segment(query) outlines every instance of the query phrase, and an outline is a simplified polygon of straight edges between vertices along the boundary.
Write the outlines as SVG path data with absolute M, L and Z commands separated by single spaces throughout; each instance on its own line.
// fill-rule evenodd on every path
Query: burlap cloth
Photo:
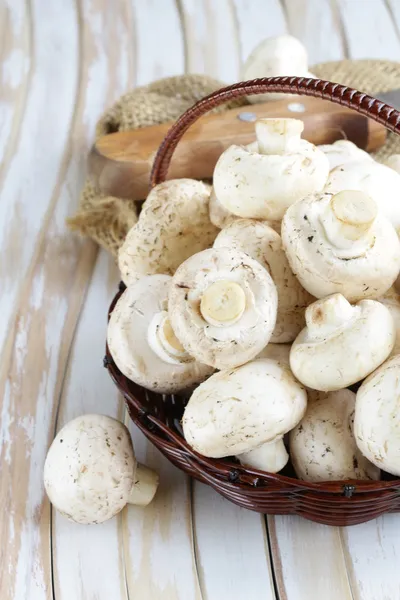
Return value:
M 174 120 L 195 102 L 225 84 L 203 75 L 185 75 L 161 80 L 127 93 L 102 116 L 97 125 L 96 138 L 108 133 L 139 128 Z M 91 181 L 87 180 L 81 195 L 78 213 L 68 221 L 70 228 L 90 237 L 115 256 L 128 231 L 137 220 L 137 208 L 135 202 L 102 195 L 96 191 Z M 400 87 L 400 63 L 380 60 L 344 60 L 336 62 L 323 63 L 310 68 L 318 77 L 347 85 L 370 94 Z M 400 152 L 400 136 L 389 134 L 386 144 L 375 155 L 378 160 L 391 154 Z M 244 98 L 225 105 L 215 110 L 219 111 L 248 103 Z

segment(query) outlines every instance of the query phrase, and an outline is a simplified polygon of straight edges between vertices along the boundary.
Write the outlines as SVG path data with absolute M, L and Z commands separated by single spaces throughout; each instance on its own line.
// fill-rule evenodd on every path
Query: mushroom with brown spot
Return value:
M 277 310 L 277 295 L 276 288 L 268 272 L 256 261 L 244 253 L 237 250 L 225 248 L 215 248 L 198 253 L 186 260 L 178 269 L 173 278 L 169 294 L 168 311 L 173 330 L 187 352 L 201 362 L 219 369 L 235 367 L 253 359 L 264 347 L 270 339 L 275 326 Z
M 304 310 L 314 299 L 301 285 L 291 270 L 283 248 L 280 236 L 267 223 L 248 219 L 237 219 L 219 233 L 214 243 L 214 248 L 228 247 L 242 251 L 258 261 L 270 274 L 276 286 L 278 295 L 278 303 L 277 320 L 271 339 L 271 343 L 283 343 L 292 342 L 305 325 Z
M 198 387 L 192 395 L 185 409 L 182 422 L 185 439 L 194 450 L 207 457 L 218 458 L 235 455 L 243 465 L 270 472 L 278 472 L 286 465 L 288 456 L 282 437 L 299 422 L 304 415 L 307 403 L 307 395 L 305 389 L 293 376 L 287 364 L 267 359 L 258 359 L 235 369 L 218 372 Z
M 72 420 L 59 431 L 48 451 L 44 467 L 44 484 L 48 497 L 56 509 L 70 520 L 83 524 L 94 524 L 106 521 L 122 510 L 127 503 L 144 506 L 150 503 L 154 496 L 158 485 L 158 475 L 143 465 L 137 463 L 129 431 L 122 423 L 108 416 L 95 414 L 86 414 Z
M 352 306 L 341 294 L 334 294 L 311 304 L 306 310 L 306 326 L 293 343 L 290 352 L 290 365 L 293 373 L 302 384 L 315 390 L 326 391 L 335 391 L 349 386 L 363 379 L 378 367 L 390 354 L 395 344 L 395 328 L 392 316 L 387 308 L 379 302 L 371 300 L 363 300 Z
M 109 321 L 107 338 L 110 352 L 119 370 L 129 379 L 147 389 L 163 393 L 175 393 L 185 390 L 202 381 L 214 371 L 211 367 L 200 363 L 187 353 L 175 335 L 167 311 L 168 293 L 171 285 L 172 277 L 165 275 L 153 275 L 142 278 L 126 288 L 114 307 Z
M 315 297 L 319 298 L 335 293 L 342 293 L 350 302 L 365 298 L 377 299 L 388 290 L 396 279 L 400 269 L 400 244 L 397 234 L 390 222 L 378 210 L 376 202 L 366 194 L 358 191 L 347 190 L 333 195 L 329 193 L 312 195 L 299 201 L 288 209 L 282 222 L 282 242 L 291 268 L 304 288 Z
M 195 253 L 211 246 L 218 232 L 217 228 L 211 222 L 209 216 L 209 207 L 210 187 L 202 182 L 190 179 L 178 179 L 164 182 L 154 187 L 149 194 L 144 204 L 137 223 L 132 227 L 119 251 L 118 262 L 122 278 L 127 285 L 146 275 L 157 274 L 172 275 L 183 260 Z
M 306 414 L 300 422 L 289 434 L 289 449 L 291 461 L 297 476 L 301 479 L 307 481 L 335 481 L 352 479 L 359 480 L 380 480 L 380 470 L 365 458 L 358 449 L 354 438 L 353 425 L 356 397 L 354 393 L 346 388 L 338 391 L 326 393 L 310 393 L 310 400 L 308 404 Z

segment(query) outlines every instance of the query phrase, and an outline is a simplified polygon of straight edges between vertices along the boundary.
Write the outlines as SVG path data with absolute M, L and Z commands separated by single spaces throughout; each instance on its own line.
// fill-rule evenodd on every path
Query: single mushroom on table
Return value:
M 191 447 L 199 453 L 207 457 L 219 458 L 235 455 L 244 465 L 270 472 L 279 472 L 288 461 L 288 455 L 282 437 L 297 424 L 304 415 L 307 404 L 307 395 L 305 389 L 293 376 L 287 364 L 269 359 L 258 359 L 237 368 L 216 373 L 194 391 L 185 409 L 182 422 L 184 437 Z
M 295 119 L 259 119 L 255 125 L 257 149 L 249 151 L 249 147 L 233 145 L 222 153 L 215 167 L 213 183 L 216 196 L 220 205 L 228 212 L 241 217 L 279 221 L 291 204 L 309 194 L 322 190 L 329 174 L 329 163 L 324 153 L 308 141 L 301 139 L 301 134 L 304 128 L 303 122 Z
M 365 458 L 358 449 L 353 435 L 353 426 L 356 396 L 353 392 L 347 389 L 326 393 L 309 392 L 309 401 L 306 413 L 302 420 L 289 434 L 289 450 L 291 461 L 297 476 L 301 479 L 307 481 L 333 481 L 353 479 L 360 480 L 380 480 L 380 470 Z
M 301 285 L 291 270 L 283 248 L 280 236 L 265 222 L 246 219 L 237 219 L 219 233 L 214 243 L 214 248 L 220 248 L 225 247 L 239 250 L 244 252 L 260 263 L 270 274 L 276 286 L 278 295 L 278 307 L 276 324 L 270 342 L 275 343 L 283 343 L 292 342 L 305 325 L 304 310 L 314 299 Z
M 127 287 L 117 302 L 109 321 L 107 339 L 110 352 L 119 370 L 130 380 L 148 389 L 161 393 L 177 393 L 201 382 L 213 372 L 212 368 L 195 360 L 192 356 L 188 354 L 174 334 L 167 312 L 168 294 L 171 285 L 172 277 L 165 275 L 153 275 L 145 277 Z
M 122 510 L 127 503 L 145 506 L 150 503 L 154 496 L 158 485 L 158 475 L 146 467 L 137 463 L 129 431 L 122 423 L 108 416 L 95 414 L 86 414 L 72 420 L 60 430 L 49 449 L 44 466 L 44 484 L 48 497 L 56 509 L 70 520 L 83 524 L 94 524 L 106 521 Z
M 243 66 L 241 76 L 242 80 L 249 80 L 257 78 L 280 76 L 301 76 L 307 78 L 316 78 L 313 74 L 308 71 L 308 58 L 306 49 L 302 43 L 295 37 L 288 35 L 279 36 L 268 38 L 259 43 L 246 60 Z M 278 93 L 267 93 L 259 95 L 250 95 L 248 98 L 251 103 L 272 101 L 281 99 L 284 100 L 293 95 Z
M 219 369 L 231 368 L 245 363 L 252 359 L 263 349 L 270 339 L 275 326 L 277 310 L 277 295 L 276 288 L 268 272 L 256 261 L 244 253 L 233 249 L 219 248 L 206 250 L 190 257 L 177 270 L 173 278 L 169 293 L 168 312 L 173 330 L 187 352 L 201 362 Z
M 354 427 L 354 434 L 357 445 L 363 455 L 379 468 L 396 476 L 400 477 L 400 438 L 399 434 L 400 428 L 400 354 L 390 358 L 365 380 L 357 391 Z
M 136 281 L 142 276 L 154 274 L 163 274 L 172 275 L 183 260 L 195 253 L 211 246 L 219 230 L 210 222 L 209 209 L 210 186 L 192 179 L 178 179 L 167 181 L 154 187 L 149 194 L 144 204 L 137 223 L 132 227 L 119 251 L 118 261 L 123 281 L 128 285 Z
M 363 160 L 355 160 L 338 166 L 330 172 L 324 191 L 335 194 L 344 190 L 356 190 L 369 195 L 376 203 L 379 211 L 383 213 L 396 230 L 399 235 L 400 231 L 400 174 L 390 167 L 372 160 Z
M 363 379 L 383 363 L 390 354 L 394 346 L 396 333 L 393 319 L 388 309 L 379 302 L 371 300 L 363 300 L 352 306 L 341 294 L 334 294 L 311 304 L 306 310 L 306 326 L 293 343 L 290 352 L 290 365 L 293 373 L 302 384 L 315 390 L 326 391 L 335 391 L 349 386 Z
M 292 270 L 304 288 L 315 297 L 319 298 L 335 293 L 342 293 L 350 302 L 365 298 L 377 299 L 388 290 L 396 279 L 400 269 L 400 244 L 397 234 L 390 222 L 378 210 L 377 204 L 367 195 L 358 191 L 347 190 L 336 194 L 327 193 L 312 195 L 299 201 L 288 209 L 282 222 L 282 243 Z
M 372 156 L 367 152 L 361 149 L 351 141 L 343 139 L 344 140 L 338 140 L 331 144 L 319 145 L 318 148 L 324 152 L 328 159 L 330 171 L 339 166 L 349 162 L 365 160 L 370 162 L 374 160 Z

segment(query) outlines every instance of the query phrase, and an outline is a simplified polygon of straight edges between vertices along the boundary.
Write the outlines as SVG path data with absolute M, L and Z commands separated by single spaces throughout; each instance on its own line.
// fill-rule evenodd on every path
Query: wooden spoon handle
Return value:
M 184 135 L 173 156 L 168 172 L 168 178 L 188 177 L 198 179 L 211 178 L 216 163 L 221 153 L 232 144 L 247 144 L 255 140 L 254 122 L 257 118 L 268 117 L 291 117 L 303 120 L 305 127 L 303 137 L 315 144 L 331 143 L 339 139 L 346 138 L 354 142 L 361 148 L 372 151 L 384 144 L 386 137 L 385 127 L 370 119 L 343 106 L 327 102 L 319 98 L 292 96 L 283 100 L 257 104 L 229 110 L 223 113 L 204 116 L 193 124 Z M 109 134 L 97 140 L 92 149 L 89 159 L 89 170 L 95 184 L 103 193 L 119 197 L 140 200 L 147 196 L 151 169 L 156 152 L 171 126 L 171 122 L 132 131 Z

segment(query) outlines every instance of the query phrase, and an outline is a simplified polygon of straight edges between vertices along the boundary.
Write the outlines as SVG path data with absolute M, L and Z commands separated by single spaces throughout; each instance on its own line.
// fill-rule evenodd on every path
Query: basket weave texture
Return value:
M 350 481 L 311 483 L 296 479 L 290 467 L 278 474 L 271 474 L 242 466 L 233 459 L 209 459 L 193 451 L 183 438 L 180 422 L 185 404 L 184 398 L 177 396 L 164 396 L 149 392 L 127 379 L 116 366 L 107 347 L 104 364 L 115 383 L 123 395 L 131 418 L 147 437 L 171 462 L 194 478 L 213 487 L 217 492 L 239 506 L 264 514 L 296 514 L 313 521 L 329 525 L 352 525 L 370 520 L 384 513 L 400 511 L 400 480 L 390 476 L 380 481 Z M 270 92 L 280 92 L 319 97 L 351 108 L 384 125 L 390 131 L 400 135 L 400 113 L 392 107 L 366 94 L 345 86 L 323 80 L 298 77 L 275 77 L 243 82 L 219 90 L 199 101 L 178 119 L 162 143 L 155 159 L 151 179 L 152 187 L 165 180 L 172 155 L 183 134 L 200 116 L 227 101 L 251 94 Z M 124 288 L 122 284 L 110 307 L 110 315 Z

